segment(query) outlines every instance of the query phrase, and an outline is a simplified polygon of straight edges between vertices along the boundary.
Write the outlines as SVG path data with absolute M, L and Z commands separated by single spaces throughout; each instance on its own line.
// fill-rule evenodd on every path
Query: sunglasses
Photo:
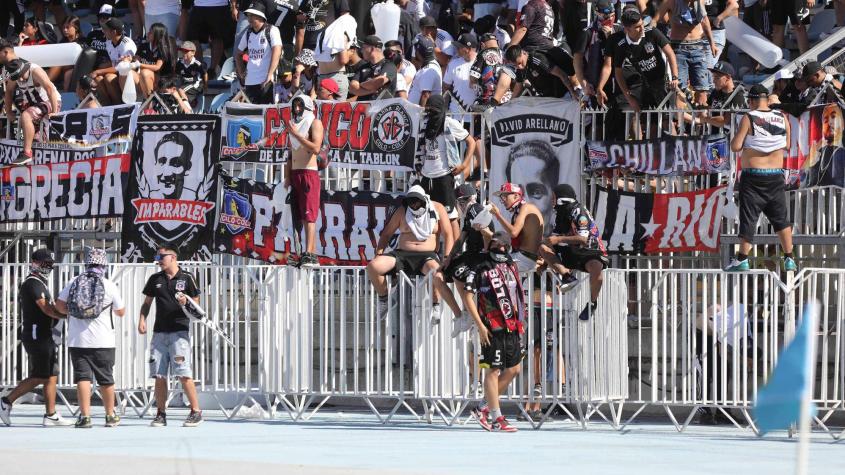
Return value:
M 412 209 L 416 210 L 420 208 L 424 205 L 424 202 L 420 200 L 411 200 L 407 202 L 407 206 Z
M 170 256 L 174 256 L 175 258 L 175 254 L 168 253 L 166 254 L 157 254 L 154 256 L 154 260 L 157 262 L 162 261 L 165 257 Z

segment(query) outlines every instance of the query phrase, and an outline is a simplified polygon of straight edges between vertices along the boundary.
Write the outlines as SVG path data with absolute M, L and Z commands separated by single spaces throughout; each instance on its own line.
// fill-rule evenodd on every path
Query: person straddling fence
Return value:
M 498 207 L 493 206 L 490 211 L 511 238 L 512 257 L 521 273 L 532 272 L 536 269 L 539 249 L 544 232 L 544 221 L 541 211 L 533 204 L 526 202 L 523 189 L 518 185 L 511 183 L 506 183 L 501 186 L 500 190 L 494 193 L 501 201 L 505 209 L 511 213 L 510 219 L 504 217 Z
M 23 148 L 12 164 L 17 165 L 24 165 L 30 163 L 33 157 L 32 147 L 38 127 L 43 119 L 47 119 L 61 109 L 61 102 L 58 90 L 41 67 L 28 61 L 16 57 L 5 64 L 5 68 L 8 73 L 8 78 L 5 85 L 5 113 L 10 125 L 15 119 L 13 104 L 21 113 L 19 123 L 23 133 Z

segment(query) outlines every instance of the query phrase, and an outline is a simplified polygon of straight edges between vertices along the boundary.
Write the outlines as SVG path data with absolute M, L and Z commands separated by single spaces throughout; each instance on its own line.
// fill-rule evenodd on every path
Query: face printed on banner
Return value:
M 178 132 L 173 132 L 162 137 L 155 148 L 155 155 L 151 173 L 153 184 L 150 197 L 170 199 L 181 199 L 184 190 L 186 175 L 191 168 L 191 161 L 193 153 L 193 145 L 184 133 Z
M 838 104 L 832 104 L 827 106 L 826 106 L 823 112 L 822 131 L 822 135 L 827 144 L 832 145 L 838 144 L 842 142 L 843 119 Z M 839 140 L 835 140 L 838 135 Z
M 559 169 L 558 159 L 552 147 L 546 142 L 538 140 L 531 140 L 512 147 L 506 172 L 507 181 L 519 185 L 524 191 L 524 197 L 526 201 L 537 206 L 544 217 L 546 222 L 550 222 L 551 215 L 553 210 L 552 191 L 557 184 Z

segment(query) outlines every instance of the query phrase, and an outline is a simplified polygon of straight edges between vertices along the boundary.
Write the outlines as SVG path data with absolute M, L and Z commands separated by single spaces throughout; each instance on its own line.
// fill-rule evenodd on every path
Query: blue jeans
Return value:
M 235 41 L 232 53 L 233 58 L 235 56 L 242 36 L 245 32 L 249 25 L 248 19 L 244 13 L 239 12 L 238 16 L 238 20 L 236 24 L 235 35 Z
M 717 53 L 712 62 L 711 67 L 715 65 L 724 50 L 726 43 L 726 29 L 715 29 L 711 31 L 715 44 L 717 48 Z
M 679 87 L 684 90 L 690 82 L 694 91 L 709 91 L 712 87 L 712 79 L 710 71 L 708 69 L 713 62 L 712 55 L 707 41 L 700 41 L 693 43 L 673 43 L 672 47 L 675 53 L 678 65 Z
M 167 378 L 169 374 L 176 377 L 191 377 L 192 373 L 191 362 L 191 349 L 188 331 L 166 333 L 162 332 L 154 333 L 151 344 L 149 366 L 151 377 Z
M 145 14 L 145 17 L 144 21 L 146 30 L 148 31 L 153 23 L 162 23 L 167 29 L 167 34 L 175 38 L 177 36 L 177 32 L 180 16 L 177 14 L 167 14 L 155 15 Z

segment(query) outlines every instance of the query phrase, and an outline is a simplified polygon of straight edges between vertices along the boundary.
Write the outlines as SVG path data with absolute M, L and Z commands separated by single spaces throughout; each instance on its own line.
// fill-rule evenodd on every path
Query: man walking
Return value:
M 7 426 L 11 424 L 10 415 L 13 402 L 38 386 L 43 384 L 43 394 L 45 401 L 45 413 L 41 423 L 46 427 L 71 425 L 72 421 L 66 421 L 55 409 L 57 376 L 59 371 L 58 350 L 53 334 L 56 321 L 64 317 L 54 306 L 48 287 L 47 278 L 52 270 L 54 262 L 53 255 L 49 250 L 43 248 L 35 251 L 31 256 L 30 272 L 21 285 L 18 295 L 22 324 L 20 328 L 19 338 L 28 356 L 30 364 L 29 377 L 20 382 L 12 391 L 0 400 L 0 419 Z
M 192 409 L 182 426 L 193 427 L 203 422 L 192 374 L 191 362 L 191 349 L 189 337 L 189 319 L 182 309 L 188 298 L 193 298 L 197 303 L 199 294 L 194 277 L 180 269 L 175 250 L 167 246 L 161 246 L 155 258 L 155 263 L 161 267 L 161 271 L 151 276 L 143 289 L 145 299 L 141 307 L 138 328 L 139 334 L 146 334 L 147 330 L 146 320 L 153 302 L 156 306 L 156 315 L 151 345 L 150 366 L 150 374 L 155 377 L 155 394 L 157 414 L 150 425 L 154 427 L 166 426 L 167 380 L 168 376 L 175 376 L 180 379 L 184 393 Z

